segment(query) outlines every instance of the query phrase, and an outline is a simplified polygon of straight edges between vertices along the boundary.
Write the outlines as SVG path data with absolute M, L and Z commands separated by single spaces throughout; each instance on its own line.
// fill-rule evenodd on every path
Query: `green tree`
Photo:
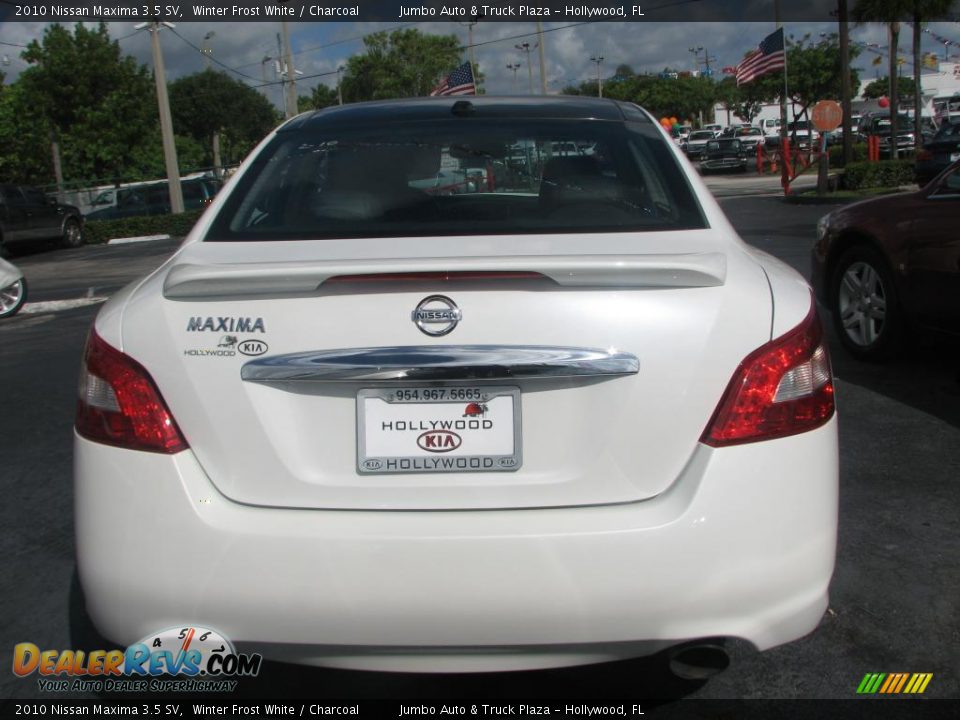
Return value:
M 152 79 L 146 67 L 137 63 L 132 57 L 123 55 L 117 41 L 111 41 L 105 25 L 101 23 L 93 28 L 78 23 L 72 31 L 61 25 L 48 25 L 40 41 L 32 40 L 21 57 L 31 65 L 20 76 L 16 83 L 18 89 L 15 103 L 20 109 L 29 108 L 32 128 L 25 131 L 27 121 L 18 119 L 20 130 L 32 134 L 55 134 L 61 143 L 64 175 L 68 178 L 103 178 L 122 174 L 144 139 L 156 132 L 158 115 Z M 25 173 L 40 181 L 38 168 L 25 169 Z M 48 149 L 44 163 L 50 168 Z M 46 182 L 52 180 L 52 172 L 47 171 Z
M 364 38 L 365 51 L 348 59 L 342 79 L 341 88 L 345 102 L 423 96 L 428 95 L 437 82 L 461 63 L 459 43 L 455 35 L 425 35 L 414 29 L 400 29 L 389 33 L 380 31 Z
M 50 147 L 50 125 L 18 82 L 6 87 L 0 95 L 0 176 L 7 182 L 40 185 L 52 184 L 53 174 Z
M 178 134 L 192 138 L 204 149 L 203 163 L 208 167 L 214 164 L 213 149 L 213 135 L 218 132 L 223 163 L 228 164 L 241 160 L 278 122 L 277 114 L 270 102 L 258 91 L 224 73 L 209 69 L 177 79 L 168 86 L 174 127 Z
M 800 111 L 795 115 L 806 115 L 813 104 L 821 100 L 828 99 L 839 100 L 842 95 L 842 69 L 837 35 L 831 34 L 814 43 L 808 34 L 799 39 L 789 38 L 787 45 L 788 90 L 792 101 L 800 105 Z M 783 85 L 782 73 L 776 73 L 763 79 L 770 86 L 778 84 Z M 849 69 L 851 86 L 856 88 L 859 83 L 858 71 Z M 850 48 L 850 54 L 853 59 L 860 51 L 856 48 Z
M 338 104 L 338 96 L 336 90 L 329 87 L 323 83 L 319 83 L 313 90 L 310 96 L 298 96 L 298 108 L 299 112 L 304 112 L 310 110 L 317 110 Z
M 862 93 L 862 97 L 866 99 L 876 99 L 889 94 L 889 78 L 885 76 L 872 81 L 865 86 Z M 912 98 L 915 92 L 915 83 L 913 78 L 900 76 L 897 80 L 898 94 L 901 98 Z
M 728 76 L 717 84 L 717 98 L 727 110 L 731 111 L 750 124 L 760 112 L 763 105 L 773 102 L 782 94 L 782 80 L 776 84 L 771 84 L 767 78 L 763 78 L 738 86 L 735 78 Z

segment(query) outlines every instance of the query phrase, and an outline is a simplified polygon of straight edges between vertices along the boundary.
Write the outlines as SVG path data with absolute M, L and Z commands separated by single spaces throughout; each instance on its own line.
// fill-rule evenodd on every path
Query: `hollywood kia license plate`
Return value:
M 407 387 L 366 389 L 358 391 L 357 399 L 358 471 L 364 474 L 403 473 L 515 471 L 522 463 L 521 440 L 520 391 L 515 387 Z

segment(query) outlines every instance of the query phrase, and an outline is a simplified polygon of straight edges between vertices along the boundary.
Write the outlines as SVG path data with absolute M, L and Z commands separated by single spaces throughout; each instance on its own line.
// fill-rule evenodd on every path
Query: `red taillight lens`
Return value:
M 813 303 L 810 312 L 802 323 L 787 333 L 751 353 L 738 367 L 701 439 L 707 445 L 718 447 L 788 436 L 811 430 L 826 423 L 835 414 L 834 391 L 828 351 Z
M 124 448 L 170 454 L 186 450 L 188 446 L 148 372 L 138 363 L 102 340 L 96 332 L 91 330 L 86 346 L 80 380 L 76 422 L 76 431 L 87 439 Z

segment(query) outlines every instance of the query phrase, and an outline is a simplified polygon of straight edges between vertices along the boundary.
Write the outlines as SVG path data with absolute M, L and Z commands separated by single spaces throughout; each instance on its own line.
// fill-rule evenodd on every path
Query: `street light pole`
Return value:
M 517 85 L 517 70 L 521 67 L 522 63 L 510 63 L 506 65 L 507 70 L 513 70 L 513 91 L 516 95 Z
M 589 59 L 597 65 L 598 97 L 603 98 L 602 90 L 601 63 L 606 59 L 602 56 L 596 55 Z
M 184 212 L 184 207 L 178 162 L 166 83 L 163 57 L 160 44 L 159 33 L 161 26 L 174 27 L 171 23 L 156 21 L 151 21 L 138 27 L 148 27 L 151 34 L 152 51 L 157 95 L 159 110 L 165 165 L 167 173 L 171 212 L 177 214 Z
M 532 48 L 529 42 L 525 42 L 515 45 L 516 49 L 526 53 L 527 58 L 529 94 L 533 96 L 533 90 L 532 67 L 530 61 L 530 52 L 537 47 L 535 44 Z
M 341 75 L 344 67 L 340 66 L 337 69 L 337 85 L 338 105 L 342 105 L 343 101 L 341 79 Z

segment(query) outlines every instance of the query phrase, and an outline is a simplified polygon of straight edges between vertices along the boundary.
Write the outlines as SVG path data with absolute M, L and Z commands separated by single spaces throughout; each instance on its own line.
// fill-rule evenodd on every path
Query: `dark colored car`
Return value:
M 866 360 L 882 359 L 895 351 L 906 327 L 919 326 L 955 334 L 960 333 L 960 234 L 957 230 L 960 213 L 960 162 L 955 162 L 931 183 L 918 191 L 859 202 L 839 209 L 822 218 L 818 226 L 818 238 L 813 250 L 813 285 L 819 300 L 830 308 L 841 344 L 855 357 Z
M 155 184 L 117 188 L 115 205 L 90 212 L 85 216 L 89 220 L 109 220 L 129 217 L 167 214 L 171 212 L 168 182 L 161 182 Z M 182 181 L 181 185 L 185 210 L 191 210 L 203 208 L 210 203 L 220 188 L 220 182 L 212 178 L 198 178 Z
M 704 154 L 707 143 L 716 137 L 715 132 L 708 130 L 692 131 L 687 138 L 684 150 L 690 160 L 700 160 Z
M 83 217 L 77 207 L 58 203 L 56 199 L 48 198 L 39 188 L 17 185 L 0 185 L 0 246 L 9 246 L 19 243 L 34 241 L 59 240 L 64 247 L 77 247 L 83 243 Z
M 935 177 L 953 162 L 960 160 L 960 120 L 959 122 L 944 124 L 938 131 L 931 141 L 925 144 L 922 150 L 917 153 L 915 167 L 915 174 L 917 182 L 922 185 L 927 183 Z
M 735 138 L 729 139 L 721 138 L 707 142 L 703 158 L 700 163 L 700 169 L 705 172 L 712 170 L 735 168 L 745 171 L 747 166 L 747 152 L 740 140 Z

